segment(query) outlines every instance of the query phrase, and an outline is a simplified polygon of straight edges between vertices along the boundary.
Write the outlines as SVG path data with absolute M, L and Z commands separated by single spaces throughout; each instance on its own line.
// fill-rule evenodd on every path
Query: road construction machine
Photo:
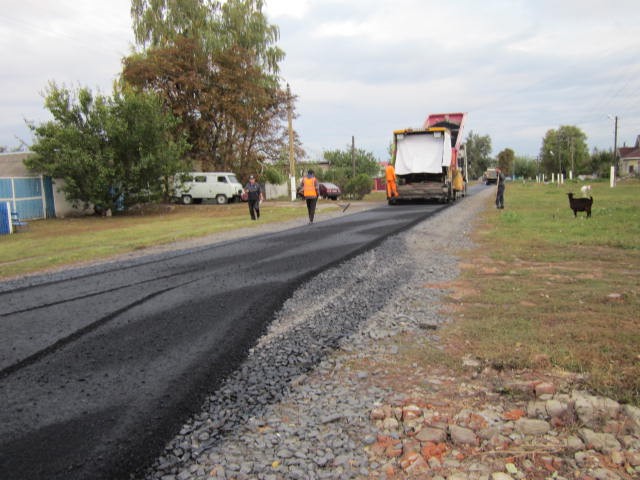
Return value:
M 389 204 L 395 204 L 403 200 L 418 200 L 452 202 L 459 196 L 465 196 L 468 175 L 467 164 L 462 137 L 467 113 L 444 113 L 428 115 L 421 129 L 408 128 L 394 131 L 394 145 L 392 163 L 395 169 L 397 193 L 388 197 Z

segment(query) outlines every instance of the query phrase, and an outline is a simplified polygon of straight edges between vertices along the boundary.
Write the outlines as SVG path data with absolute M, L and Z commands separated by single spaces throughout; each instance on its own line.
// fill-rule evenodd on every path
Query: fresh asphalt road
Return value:
M 407 228 L 445 207 L 436 204 L 387 206 L 287 230 L 194 249 L 11 282 L 0 283 L 0 476 L 4 479 L 102 479 L 127 478 L 148 466 L 191 414 L 199 410 L 202 400 L 240 363 L 278 309 L 300 283 L 323 270 L 378 244 L 387 236 Z

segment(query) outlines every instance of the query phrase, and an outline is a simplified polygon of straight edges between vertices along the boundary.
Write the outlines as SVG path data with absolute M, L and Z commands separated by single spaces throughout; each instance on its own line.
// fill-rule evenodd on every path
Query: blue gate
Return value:
M 0 202 L 0 234 L 8 234 L 12 233 L 11 217 L 10 212 L 11 207 L 9 202 Z
M 51 218 L 55 217 L 55 207 L 53 199 L 53 192 L 52 181 L 50 177 L 5 177 L 0 179 L 0 202 L 10 202 L 12 210 L 18 213 L 20 219 L 36 219 Z

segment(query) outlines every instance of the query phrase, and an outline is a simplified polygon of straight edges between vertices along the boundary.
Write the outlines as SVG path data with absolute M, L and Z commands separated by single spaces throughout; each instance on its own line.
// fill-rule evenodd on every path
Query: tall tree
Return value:
M 505 175 L 511 175 L 513 172 L 513 167 L 514 163 L 515 153 L 512 149 L 506 148 L 499 153 L 497 157 L 497 161 L 498 167 L 502 170 Z
M 476 134 L 470 130 L 465 142 L 465 149 L 466 157 L 468 162 L 469 174 L 471 178 L 480 178 L 484 172 L 491 164 L 491 160 L 490 155 L 492 150 L 491 139 L 489 135 L 483 135 Z
M 151 90 L 161 95 L 172 112 L 182 119 L 182 129 L 187 133 L 192 149 L 190 157 L 200 162 L 204 168 L 233 170 L 240 174 L 259 170 L 259 164 L 267 159 L 276 160 L 286 138 L 284 126 L 289 98 L 279 84 L 277 75 L 279 62 L 285 55 L 275 44 L 279 37 L 278 27 L 269 24 L 262 10 L 265 3 L 261 0 L 229 0 L 225 2 L 198 0 L 132 0 L 132 11 L 136 40 L 147 50 L 124 60 L 123 79 L 140 89 Z
M 575 174 L 590 173 L 590 158 L 586 141 L 586 136 L 578 127 L 572 126 L 560 126 L 557 130 L 551 129 L 546 132 L 540 151 L 541 167 L 544 173 L 566 173 L 571 170 Z
M 177 37 L 186 37 L 194 39 L 202 39 L 207 33 L 210 28 L 211 19 L 220 9 L 220 2 L 213 0 L 131 0 L 131 14 L 133 22 L 133 31 L 136 42 L 144 48 L 165 47 L 173 44 Z
M 34 132 L 35 141 L 31 148 L 37 154 L 24 161 L 32 170 L 65 180 L 62 188 L 67 198 L 75 205 L 91 205 L 114 209 L 122 203 L 124 207 L 160 194 L 163 190 L 160 177 L 170 176 L 185 167 L 179 162 L 187 145 L 185 140 L 174 141 L 171 133 L 176 119 L 164 112 L 161 101 L 151 94 L 141 95 L 128 90 L 116 91 L 113 99 L 99 95 L 94 95 L 88 88 L 81 88 L 74 92 L 50 82 L 45 98 L 45 106 L 52 114 L 53 120 L 38 125 L 30 124 L 29 128 Z
M 269 23 L 263 12 L 265 4 L 264 0 L 228 0 L 224 2 L 212 0 L 132 0 L 131 13 L 133 21 L 134 36 L 138 44 L 143 47 L 165 47 L 172 44 L 180 36 L 199 40 L 207 54 L 218 53 L 233 47 L 239 47 L 250 54 L 258 66 L 270 73 L 277 74 L 279 70 L 279 62 L 283 60 L 285 54 L 276 44 L 279 39 L 279 28 Z

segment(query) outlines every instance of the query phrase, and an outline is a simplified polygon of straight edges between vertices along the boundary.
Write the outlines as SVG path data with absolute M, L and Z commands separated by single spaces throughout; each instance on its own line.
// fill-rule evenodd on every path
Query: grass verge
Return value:
M 42 220 L 29 222 L 29 228 L 14 235 L 0 236 L 0 279 L 7 278 L 78 263 L 103 259 L 116 255 L 144 249 L 154 246 L 215 234 L 224 231 L 257 227 L 257 223 L 250 220 L 246 203 L 222 205 L 156 205 L 148 208 L 142 213 L 108 217 L 86 217 Z M 306 207 L 303 202 L 267 204 L 262 210 L 261 224 L 279 222 L 306 216 Z
M 543 364 L 582 375 L 587 388 L 599 394 L 640 405 L 640 202 L 640 181 L 620 182 L 613 190 L 607 183 L 592 184 L 594 201 L 591 219 L 579 213 L 577 219 L 569 208 L 566 192 L 579 193 L 579 184 L 570 182 L 562 186 L 514 183 L 507 186 L 505 210 L 497 210 L 490 205 L 479 220 L 474 236 L 477 248 L 465 255 L 462 274 L 453 289 L 465 293 L 452 295 L 448 304 L 456 320 L 443 331 L 449 351 L 457 355 L 472 354 L 497 368 L 536 368 Z

